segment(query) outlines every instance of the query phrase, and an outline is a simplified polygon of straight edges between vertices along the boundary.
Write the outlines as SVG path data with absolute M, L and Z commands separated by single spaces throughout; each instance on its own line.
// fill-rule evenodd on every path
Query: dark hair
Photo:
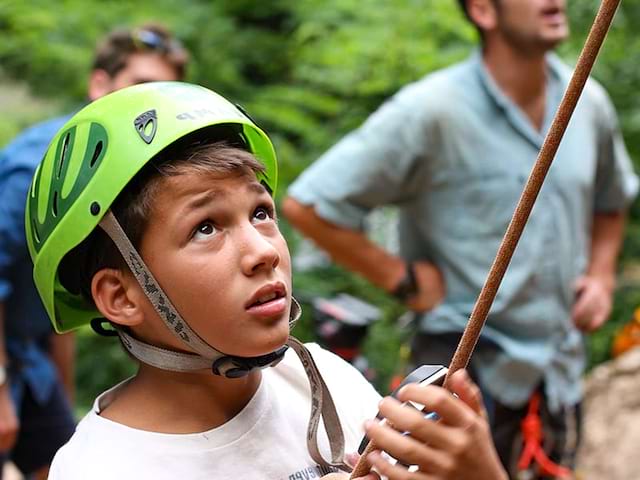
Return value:
M 170 146 L 149 162 L 134 178 L 118 196 L 110 208 L 135 248 L 139 247 L 153 209 L 154 198 L 163 179 L 188 173 L 252 174 L 264 172 L 264 167 L 253 154 L 235 145 L 223 141 L 193 142 L 187 145 L 188 139 Z M 128 269 L 114 243 L 98 226 L 82 243 L 65 255 L 59 267 L 59 281 L 70 293 L 83 295 L 84 299 L 92 303 L 91 282 L 95 273 L 104 268 Z
M 92 69 L 100 69 L 105 71 L 112 77 L 116 76 L 121 70 L 125 68 L 129 57 L 135 53 L 150 52 L 159 54 L 174 68 L 180 79 L 184 78 L 186 68 L 189 58 L 189 54 L 179 41 L 173 37 L 170 31 L 160 24 L 149 23 L 133 29 L 118 29 L 111 32 L 101 41 L 96 50 Z
M 458 0 L 459 5 L 468 21 L 474 25 L 479 34 L 481 39 L 483 38 L 483 32 L 479 27 L 473 20 L 470 14 L 467 4 L 468 0 Z M 498 5 L 499 7 L 498 0 L 491 0 L 491 4 L 492 2 L 497 9 Z
M 473 22 L 470 16 L 467 6 L 467 0 L 458 0 L 459 5 L 467 19 L 471 22 L 473 23 Z

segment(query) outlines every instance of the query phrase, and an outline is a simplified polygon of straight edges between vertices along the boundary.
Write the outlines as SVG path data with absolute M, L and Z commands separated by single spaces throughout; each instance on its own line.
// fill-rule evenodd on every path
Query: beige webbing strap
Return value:
M 116 330 L 121 341 L 129 353 L 142 362 L 160 369 L 178 372 L 191 372 L 201 370 L 211 370 L 212 360 L 199 355 L 173 351 L 154 346 L 138 340 L 129 334 L 122 328 L 116 327 Z
M 603 0 L 582 51 L 571 79 L 524 189 L 490 270 L 450 364 L 444 386 L 447 387 L 449 378 L 455 371 L 466 367 L 472 354 L 500 285 L 543 183 L 594 63 L 612 21 L 620 0 Z M 370 442 L 349 478 L 353 479 L 366 475 L 370 469 L 365 457 L 376 447 Z
M 349 472 L 353 469 L 344 462 L 344 454 L 345 444 L 344 435 L 331 394 L 310 353 L 302 343 L 294 337 L 290 337 L 287 344 L 296 352 L 302 363 L 310 383 L 311 391 L 311 410 L 307 433 L 307 447 L 312 458 L 318 465 L 336 467 Z M 327 462 L 319 451 L 318 442 L 318 428 L 321 417 L 329 440 L 331 455 L 331 461 Z

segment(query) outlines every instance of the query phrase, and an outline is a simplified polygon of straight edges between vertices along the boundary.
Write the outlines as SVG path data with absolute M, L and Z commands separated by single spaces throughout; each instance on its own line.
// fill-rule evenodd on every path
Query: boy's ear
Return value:
M 105 318 L 114 323 L 125 326 L 132 326 L 142 324 L 144 316 L 140 299 L 141 290 L 134 278 L 118 269 L 104 268 L 94 274 L 91 284 L 91 293 L 96 306 Z

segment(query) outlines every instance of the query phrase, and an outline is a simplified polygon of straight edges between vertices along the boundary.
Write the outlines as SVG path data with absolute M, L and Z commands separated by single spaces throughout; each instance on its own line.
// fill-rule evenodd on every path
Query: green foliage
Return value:
M 455 0 L 401 0 L 387 1 L 327 0 L 273 0 L 265 3 L 255 0 L 197 0 L 140 2 L 63 0 L 53 3 L 47 0 L 0 0 L 0 66 L 5 75 L 30 87 L 36 99 L 15 103 L 7 109 L 9 96 L 0 79 L 0 103 L 5 114 L 0 120 L 0 146 L 29 122 L 83 102 L 95 40 L 115 26 L 130 26 L 152 19 L 166 24 L 183 40 L 195 59 L 188 75 L 189 80 L 209 86 L 244 105 L 254 118 L 273 136 L 281 161 L 281 190 L 338 138 L 362 122 L 380 103 L 404 85 L 425 74 L 464 58 L 475 44 L 475 30 L 462 18 Z M 634 158 L 640 159 L 640 69 L 636 68 L 640 52 L 640 39 L 634 26 L 640 24 L 640 0 L 624 0 L 593 74 L 606 86 L 618 110 L 628 148 Z M 346 290 L 384 307 L 386 319 L 375 327 L 365 348 L 381 374 L 381 386 L 395 370 L 403 337 L 394 323 L 402 308 L 362 280 L 333 266 L 296 276 L 296 290 L 324 295 Z M 80 336 L 79 393 L 83 405 L 104 387 L 131 373 L 124 356 L 116 345 L 82 332 Z M 591 364 L 606 360 L 613 329 L 628 318 L 639 299 L 631 287 L 619 291 L 613 322 L 591 340 Z M 574 36 L 559 52 L 570 63 L 574 63 L 600 2 L 596 0 L 569 2 Z M 625 265 L 640 257 L 640 207 L 634 206 L 623 258 Z M 307 316 L 298 327 L 299 335 L 307 340 L 313 337 Z M 294 245 L 296 236 L 286 233 Z
M 76 368 L 76 376 L 77 394 L 76 403 L 78 407 L 79 413 L 86 411 L 92 404 L 97 395 L 111 387 L 116 383 L 128 378 L 134 374 L 136 369 L 135 364 L 120 345 L 116 337 L 100 337 L 89 328 L 82 328 L 77 333 L 77 352 L 78 360 Z

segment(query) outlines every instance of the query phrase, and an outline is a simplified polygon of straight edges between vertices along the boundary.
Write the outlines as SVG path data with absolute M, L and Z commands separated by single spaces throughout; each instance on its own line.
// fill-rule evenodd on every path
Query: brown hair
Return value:
M 482 30 L 473 20 L 470 15 L 469 10 L 467 4 L 468 0 L 458 0 L 459 5 L 468 21 L 473 24 L 477 31 L 482 41 L 484 39 L 484 35 Z M 497 9 L 499 6 L 498 0 L 490 0 Z
M 170 31 L 160 24 L 148 23 L 133 29 L 118 29 L 109 33 L 98 46 L 94 57 L 93 68 L 106 71 L 113 78 L 125 67 L 130 56 L 135 53 L 146 52 L 158 53 L 174 68 L 180 79 L 184 78 L 186 67 L 189 60 L 189 54 L 179 41 L 173 37 Z
M 146 165 L 117 197 L 111 209 L 135 248 L 139 248 L 144 233 L 146 229 L 158 188 L 164 178 L 191 173 L 210 173 L 236 175 L 260 173 L 264 172 L 264 167 L 253 154 L 226 142 L 205 143 L 197 142 L 184 147 L 184 142 L 178 142 L 164 151 Z M 64 257 L 59 268 L 59 278 L 62 285 L 73 294 L 80 294 L 88 301 L 93 303 L 91 292 L 91 281 L 96 272 L 104 268 L 128 269 L 114 243 L 98 226 L 83 242 Z

